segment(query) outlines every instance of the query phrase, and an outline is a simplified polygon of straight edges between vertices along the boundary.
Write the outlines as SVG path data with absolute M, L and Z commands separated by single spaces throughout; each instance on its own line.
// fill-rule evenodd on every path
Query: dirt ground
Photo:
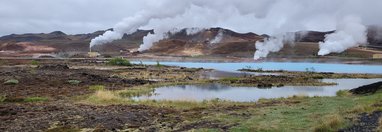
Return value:
M 8 131 L 12 132 L 25 131 L 75 131 L 86 128 L 90 131 L 96 130 L 103 131 L 133 130 L 138 131 L 184 131 L 202 128 L 212 128 L 227 132 L 230 128 L 239 125 L 234 123 L 224 123 L 219 121 L 209 120 L 189 121 L 192 119 L 200 119 L 204 116 L 214 113 L 218 113 L 243 118 L 248 118 L 251 113 L 237 113 L 237 110 L 244 111 L 250 108 L 266 107 L 278 104 L 288 105 L 301 103 L 302 102 L 272 101 L 267 103 L 247 105 L 212 106 L 208 108 L 180 109 L 174 109 L 167 107 L 158 107 L 142 105 L 110 105 L 104 106 L 90 105 L 75 103 L 76 98 L 80 98 L 87 95 L 96 92 L 88 87 L 96 85 L 103 85 L 108 90 L 120 90 L 147 84 L 153 84 L 163 82 L 181 82 L 194 81 L 200 79 L 205 73 L 211 71 L 207 69 L 193 69 L 181 67 L 153 66 L 141 66 L 137 65 L 128 67 L 115 67 L 107 66 L 100 60 L 78 60 L 74 61 L 64 60 L 41 60 L 37 62 L 40 64 L 35 64 L 30 60 L 5 60 L 0 65 L 0 96 L 5 97 L 4 101 L 0 102 L 0 131 Z M 42 97 L 47 98 L 47 101 L 35 102 L 29 102 L 24 100 L 33 97 Z M 12 79 L 20 81 L 16 84 L 8 84 L 2 83 Z M 74 80 L 79 81 L 76 83 L 70 83 Z M 381 116 L 380 112 L 375 115 Z M 356 128 L 348 130 L 358 130 Z M 284 81 L 291 81 L 287 79 Z
M 5 97 L 4 103 L 0 103 L 0 131 L 28 131 L 47 130 L 52 127 L 59 126 L 51 131 L 55 131 L 68 129 L 88 128 L 101 130 L 114 131 L 122 129 L 135 128 L 145 128 L 145 131 L 156 131 L 163 127 L 168 127 L 173 129 L 182 118 L 172 115 L 182 112 L 166 108 L 160 108 L 138 105 L 123 105 L 97 106 L 78 104 L 72 102 L 72 98 L 89 94 L 95 92 L 88 87 L 95 85 L 103 85 L 108 90 L 119 90 L 141 85 L 160 82 L 187 81 L 197 78 L 199 72 L 209 70 L 199 69 L 190 69 L 181 67 L 153 66 L 148 66 L 114 67 L 110 69 L 102 70 L 97 70 L 97 67 L 111 67 L 95 61 L 85 61 L 77 62 L 48 60 L 40 61 L 38 66 L 30 65 L 31 61 L 22 60 L 6 61 L 0 67 L 0 95 Z M 48 101 L 42 102 L 25 102 L 26 99 L 32 97 L 43 97 L 48 99 Z M 201 123 L 190 126 L 177 126 L 179 130 L 186 130 L 198 125 L 202 126 L 206 123 Z M 19 80 L 18 84 L 8 84 L 2 83 L 12 79 Z M 162 126 L 153 126 L 159 122 L 167 122 Z M 74 80 L 81 81 L 77 84 L 73 84 L 68 81 Z M 224 127 L 223 125 L 216 124 L 213 126 L 219 126 Z

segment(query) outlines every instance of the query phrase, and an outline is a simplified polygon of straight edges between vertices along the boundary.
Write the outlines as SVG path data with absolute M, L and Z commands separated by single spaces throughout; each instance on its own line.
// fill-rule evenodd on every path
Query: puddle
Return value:
M 250 102 L 259 100 L 261 98 L 267 99 L 272 98 L 289 97 L 295 95 L 318 96 L 336 96 L 336 92 L 339 90 L 346 90 L 356 88 L 360 86 L 382 81 L 382 79 L 324 79 L 321 81 L 328 82 L 335 82 L 339 85 L 327 86 L 294 86 L 274 87 L 266 89 L 262 88 L 252 87 L 242 87 L 230 86 L 219 84 L 188 85 L 169 86 L 156 88 L 154 92 L 151 96 L 147 96 L 133 97 L 134 100 L 161 100 L 184 101 L 198 101 L 209 100 L 218 98 L 224 100 L 239 102 Z

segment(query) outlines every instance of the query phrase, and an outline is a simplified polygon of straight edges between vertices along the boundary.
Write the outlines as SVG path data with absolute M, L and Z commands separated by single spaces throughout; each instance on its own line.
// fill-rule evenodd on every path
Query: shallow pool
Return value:
M 205 62 L 159 62 L 163 65 L 178 66 L 192 68 L 202 68 L 220 70 L 220 71 L 235 72 L 239 69 L 250 67 L 254 69 L 262 68 L 264 70 L 276 70 L 299 71 L 306 71 L 307 69 L 311 71 L 322 72 L 348 73 L 363 73 L 378 74 L 382 74 L 382 65 L 369 65 L 361 64 L 363 65 L 355 64 L 341 64 L 321 63 L 299 62 L 259 62 L 247 63 L 249 62 L 241 63 L 227 63 Z M 158 63 L 156 62 L 144 61 L 143 64 L 147 64 L 154 65 Z M 133 63 L 139 63 L 138 61 Z
M 132 98 L 135 100 L 162 100 L 185 101 L 198 101 L 209 100 L 218 98 L 224 100 L 228 100 L 238 102 L 247 102 L 256 101 L 261 98 L 265 98 L 267 99 L 272 98 L 289 97 L 295 95 L 318 96 L 335 96 L 338 90 L 345 90 L 359 87 L 360 86 L 382 81 L 382 79 L 324 79 L 321 81 L 328 82 L 335 82 L 339 85 L 327 86 L 289 86 L 268 88 L 268 89 L 253 87 L 240 87 L 230 86 L 219 84 L 188 85 L 169 86 L 156 88 L 151 96 L 142 96 Z

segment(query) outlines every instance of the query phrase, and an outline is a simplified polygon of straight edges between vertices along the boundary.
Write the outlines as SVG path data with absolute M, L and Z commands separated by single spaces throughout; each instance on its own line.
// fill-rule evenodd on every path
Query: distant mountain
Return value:
M 208 29 L 203 29 L 196 33 L 192 34 L 187 34 L 187 29 L 184 29 L 174 34 L 170 34 L 168 38 L 160 41 L 153 46 L 150 50 L 145 52 L 160 55 L 186 56 L 210 55 L 237 56 L 245 57 L 243 56 L 252 56 L 255 49 L 255 45 L 256 41 L 264 39 L 264 37 L 258 35 L 253 33 L 238 33 L 231 30 L 220 28 L 212 28 Z
M 55 31 L 47 34 L 43 33 L 38 33 L 34 34 L 30 33 L 26 34 L 13 34 L 1 37 L 0 38 L 0 51 L 10 51 L 27 52 L 29 51 L 24 49 L 31 47 L 41 46 L 50 47 L 48 51 L 41 50 L 39 51 L 50 52 L 73 52 L 71 51 L 80 52 L 85 52 L 89 50 L 89 46 L 90 40 L 102 34 L 107 31 L 107 30 L 100 30 L 102 31 L 97 31 L 93 33 L 84 34 L 68 35 L 60 31 Z M 107 45 L 107 48 L 103 48 L 103 46 L 99 46 L 94 49 L 102 49 L 106 51 L 116 51 L 123 50 L 130 47 L 129 45 L 134 45 L 136 48 L 141 42 L 143 37 L 154 30 L 139 30 L 132 34 L 128 35 L 124 35 L 123 39 L 113 42 Z M 24 43 L 28 43 L 27 45 Z M 108 29 L 109 30 L 113 29 Z
M 228 29 L 220 28 L 199 29 L 194 28 L 169 31 L 166 38 L 158 42 L 150 49 L 143 53 L 158 55 L 183 56 L 202 56 L 202 55 L 217 56 L 252 57 L 256 47 L 255 45 L 256 41 L 261 41 L 270 36 L 266 35 L 267 34 L 260 35 L 253 33 L 238 33 Z M 109 30 L 113 30 L 112 28 L 107 30 L 102 30 L 91 33 L 70 35 L 60 31 L 56 31 L 49 33 L 43 33 L 13 34 L 0 37 L 0 53 L 32 54 L 33 53 L 50 53 L 73 52 L 80 52 L 85 53 L 89 51 L 89 44 L 91 40 Z M 315 55 L 318 49 L 317 43 L 324 40 L 326 35 L 335 32 L 333 31 L 326 32 L 310 31 L 301 31 L 295 33 L 296 40 L 300 45 L 295 47 L 287 46 L 279 53 L 282 57 L 284 52 L 289 56 L 294 54 L 303 56 L 306 55 Z M 106 53 L 119 54 L 120 51 L 136 51 L 143 42 L 143 37 L 150 33 L 154 33 L 154 30 L 139 30 L 129 35 L 125 34 L 121 40 L 114 41 L 108 44 L 96 46 L 91 50 Z M 371 46 L 378 48 L 382 48 L 382 27 L 370 26 L 368 32 L 368 40 Z
M 299 42 L 317 42 L 324 41 L 325 37 L 325 35 L 330 34 L 336 32 L 334 31 L 325 32 L 313 31 L 300 31 L 295 33 L 296 37 L 295 35 L 296 39 L 295 40 Z

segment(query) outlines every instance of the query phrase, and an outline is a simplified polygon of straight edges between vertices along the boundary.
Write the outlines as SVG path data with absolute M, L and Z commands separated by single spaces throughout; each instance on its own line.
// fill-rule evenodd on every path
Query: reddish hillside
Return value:
M 230 30 L 219 28 L 212 28 L 210 29 L 202 30 L 199 32 L 194 34 L 188 35 L 185 29 L 175 34 L 171 34 L 169 38 L 158 42 L 148 51 L 145 52 L 160 55 L 186 56 L 210 55 L 237 56 L 246 56 L 246 57 L 250 54 L 252 54 L 255 49 L 255 42 L 263 39 L 263 37 L 253 33 L 247 33 L 243 34 L 234 32 Z M 222 39 L 216 39 L 220 37 Z
M 254 33 L 238 33 L 227 29 L 219 28 L 211 28 L 202 30 L 196 29 L 189 33 L 189 29 L 184 29 L 177 32 L 169 32 L 167 38 L 158 42 L 150 49 L 143 53 L 154 55 L 177 56 L 213 56 L 226 57 L 228 56 L 252 58 L 256 49 L 255 42 L 270 36 L 266 35 L 258 35 Z M 106 31 L 98 31 L 93 33 L 83 34 L 69 35 L 59 31 L 56 31 L 51 33 L 9 35 L 0 37 L 0 56 L 4 56 L 4 54 L 19 56 L 20 55 L 30 55 L 36 53 L 64 53 L 71 52 L 85 54 L 89 51 L 89 44 L 90 40 L 104 33 Z M 323 41 L 326 34 L 333 33 L 333 31 L 327 32 L 307 31 L 295 32 L 297 44 L 293 46 L 286 45 L 280 53 L 272 53 L 271 56 L 285 57 L 292 56 L 300 56 L 304 57 L 315 56 L 318 50 L 317 42 Z M 127 51 L 136 50 L 142 42 L 144 36 L 155 31 L 151 30 L 138 30 L 134 33 L 129 35 L 125 34 L 121 40 L 117 40 L 105 45 L 97 46 L 93 48 L 93 51 L 99 51 L 105 54 L 120 55 L 120 51 Z M 368 31 L 368 40 L 371 47 L 378 48 L 382 46 L 382 28 L 371 26 Z M 345 52 L 346 55 L 355 56 L 365 56 L 364 52 L 368 52 L 368 50 L 357 51 L 353 49 Z M 357 55 L 353 55 L 353 53 L 357 52 Z M 369 56 L 374 53 L 371 53 L 366 55 Z M 343 55 L 341 54 L 333 54 L 336 55 Z

